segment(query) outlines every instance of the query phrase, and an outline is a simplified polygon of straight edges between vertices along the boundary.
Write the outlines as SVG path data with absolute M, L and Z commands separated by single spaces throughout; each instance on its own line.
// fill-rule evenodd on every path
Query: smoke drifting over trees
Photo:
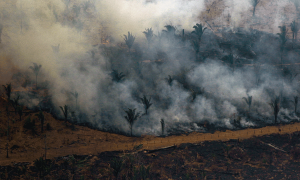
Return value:
M 298 69 L 295 63 L 299 63 L 299 44 L 296 34 L 298 19 L 294 3 L 290 1 L 259 1 L 255 8 L 255 17 L 252 5 L 249 0 L 240 1 L 228 0 L 223 1 L 169 0 L 160 1 L 90 0 L 9 1 L 0 1 L 0 6 L 5 8 L 0 13 L 1 34 L 0 53 L 0 81 L 3 85 L 12 82 L 11 100 L 20 95 L 19 103 L 34 109 L 47 109 L 60 118 L 81 123 L 87 122 L 96 128 L 128 134 L 132 128 L 133 135 L 151 134 L 158 135 L 171 133 L 172 129 L 185 131 L 200 130 L 211 130 L 207 127 L 238 128 L 299 120 L 293 99 L 299 96 Z M 136 109 L 136 112 L 144 112 L 130 127 L 124 117 L 126 109 Z M 270 104 L 278 96 L 282 97 L 274 105 L 279 102 L 275 122 L 274 109 Z M 38 77 L 29 68 L 32 64 L 41 65 Z M 148 100 L 150 105 L 147 109 L 141 101 L 141 97 Z M 30 94 L 38 80 L 38 93 Z M 129 45 L 124 41 L 130 37 L 135 38 Z M 46 95 L 40 95 L 47 89 L 47 103 L 43 103 Z M 63 113 L 67 110 L 59 107 L 66 107 L 72 116 Z M 238 127 L 235 123 L 238 119 L 240 123 Z M 292 22 L 294 30 L 290 29 Z

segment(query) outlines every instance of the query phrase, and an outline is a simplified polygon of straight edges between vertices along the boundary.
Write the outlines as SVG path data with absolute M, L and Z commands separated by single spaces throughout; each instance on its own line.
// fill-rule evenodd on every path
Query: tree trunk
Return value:
M 9 113 L 8 106 L 6 106 L 7 116 L 8 116 L 7 127 L 7 154 L 6 158 L 8 158 L 8 149 L 9 143 L 8 145 L 9 141 Z
M 253 16 L 255 16 L 255 13 L 256 5 L 254 5 L 253 10 Z
M 36 77 L 36 91 L 38 86 L 37 85 L 37 74 Z
M 132 125 L 130 126 L 131 132 L 131 138 L 132 136 Z

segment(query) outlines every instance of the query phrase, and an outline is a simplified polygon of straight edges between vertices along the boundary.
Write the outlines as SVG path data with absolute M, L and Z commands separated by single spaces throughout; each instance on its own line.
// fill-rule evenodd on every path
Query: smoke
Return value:
M 62 118 L 62 113 L 58 106 L 68 105 L 71 112 L 69 121 L 83 123 L 87 122 L 95 128 L 128 134 L 129 126 L 124 117 L 128 108 L 135 109 L 140 115 L 133 127 L 133 135 L 151 134 L 161 135 L 160 119 L 165 119 L 167 134 L 173 129 L 185 131 L 200 130 L 210 130 L 203 125 L 211 124 L 217 128 L 243 128 L 273 123 L 273 109 L 269 104 L 278 96 L 283 97 L 279 117 L 279 121 L 286 122 L 300 119 L 293 111 L 293 106 L 290 100 L 298 94 L 297 68 L 290 66 L 285 67 L 284 74 L 280 67 L 273 65 L 281 62 L 280 44 L 276 34 L 279 30 L 278 25 L 291 22 L 295 16 L 293 5 L 290 1 L 280 1 L 260 2 L 256 9 L 256 17 L 252 17 L 252 7 L 249 1 L 236 1 L 228 0 L 224 2 L 221 13 L 207 24 L 200 21 L 209 7 L 213 12 L 213 1 L 179 0 L 144 1 L 138 0 L 79 0 L 21 1 L 1 1 L 0 6 L 5 8 L 0 14 L 0 22 L 3 26 L 0 48 L 0 72 L 2 84 L 12 82 L 13 88 L 21 92 L 21 103 L 31 108 L 50 108 L 53 114 Z M 207 27 L 202 37 L 200 53 L 196 55 L 191 42 L 195 35 L 191 33 L 196 23 L 201 23 Z M 297 51 L 290 47 L 292 43 L 290 39 L 286 45 L 288 49 L 283 56 L 285 64 L 294 63 L 299 56 Z M 43 65 L 37 78 L 40 95 L 30 93 L 29 89 L 35 89 L 35 74 L 28 68 L 34 63 Z M 122 37 L 128 32 L 132 32 L 136 39 L 130 51 Z M 143 32 L 147 28 L 152 28 L 155 34 L 152 42 L 148 44 Z M 139 99 L 145 95 L 152 103 L 146 115 L 145 107 Z M 112 79 L 112 69 L 126 75 L 118 81 Z M 249 112 L 248 105 L 242 97 L 254 97 Z M 166 25 L 175 26 L 176 32 L 168 31 Z M 285 8 L 290 8 L 292 13 L 287 15 Z M 46 104 L 44 89 L 48 91 Z M 268 8 L 276 7 L 276 13 Z M 222 30 L 222 36 L 216 29 Z M 78 99 L 73 95 L 78 92 Z M 257 64 L 249 66 L 242 64 Z M 231 54 L 234 62 L 230 61 Z M 16 97 L 17 91 L 12 96 Z M 184 28 L 185 34 L 181 33 Z M 226 44 L 231 46 L 226 48 Z

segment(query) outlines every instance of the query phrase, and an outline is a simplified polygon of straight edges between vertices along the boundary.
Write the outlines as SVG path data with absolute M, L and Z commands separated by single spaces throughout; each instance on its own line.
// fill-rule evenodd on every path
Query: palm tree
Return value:
M 32 63 L 35 65 L 33 66 L 28 67 L 31 69 L 32 69 L 36 77 L 36 90 L 37 88 L 37 77 L 40 70 L 42 66 L 43 65 L 37 65 L 36 63 Z
M 286 38 L 287 30 L 285 25 L 283 26 L 279 26 L 281 33 L 276 33 L 279 35 L 280 43 L 281 60 L 281 70 L 283 70 L 283 55 L 285 43 L 287 42 L 287 36 Z M 282 99 L 283 83 L 282 81 L 282 83 L 280 95 L 280 99 L 282 102 L 283 97 Z
M 4 89 L 5 87 L 5 92 L 8 98 L 8 102 L 10 102 L 11 91 L 12 91 L 11 83 L 7 84 L 5 85 L 7 86 L 3 85 Z
M 43 134 L 43 127 L 45 118 L 43 112 L 41 111 L 37 114 L 36 115 L 39 119 L 41 122 L 41 131 Z
M 282 59 L 284 47 L 286 42 L 287 42 L 287 36 L 286 38 L 287 30 L 285 25 L 283 26 L 279 26 L 281 33 L 277 33 L 278 36 L 279 34 L 280 43 L 281 59 L 281 64 L 283 63 L 283 59 Z
M 123 72 L 120 72 L 120 73 L 116 70 L 113 69 L 111 74 L 112 78 L 113 81 L 117 82 L 121 82 L 126 75 L 123 74 Z
M 202 24 L 198 24 L 198 23 L 192 27 L 196 30 L 192 31 L 192 35 L 193 33 L 196 37 L 196 40 L 192 40 L 192 44 L 194 49 L 196 53 L 196 59 L 199 59 L 197 58 L 200 51 L 200 45 L 202 37 L 202 36 L 204 32 L 204 31 L 208 28 L 206 27 L 203 28 Z
M 149 29 L 144 29 L 146 30 L 142 32 L 145 34 L 145 35 L 148 42 L 148 49 L 150 46 L 150 42 L 151 44 L 153 36 L 153 32 L 152 28 L 147 28 Z
M 130 50 L 135 40 L 135 37 L 131 34 L 133 33 L 128 32 L 128 36 L 124 35 L 124 39 L 127 46 L 129 50 L 129 54 L 130 52 Z
M 77 91 L 73 92 L 75 93 L 71 92 L 71 94 L 75 97 L 76 101 L 76 109 L 77 107 L 77 100 L 79 95 Z
M 136 111 L 135 113 L 136 109 L 129 109 L 128 107 L 128 111 L 124 111 L 126 112 L 126 116 L 124 116 L 125 118 L 128 122 L 130 126 L 131 134 L 132 137 L 132 127 L 134 123 L 137 119 L 138 118 L 140 113 L 136 113 Z
M 170 35 L 171 37 L 173 35 L 174 37 L 176 29 L 174 26 L 170 25 L 165 25 L 167 26 L 163 26 L 167 29 L 162 31 Z
M 289 25 L 291 26 L 291 30 L 293 34 L 293 45 L 297 39 L 297 34 L 299 30 L 298 24 L 297 24 L 295 20 Z
M 195 34 L 197 37 L 198 43 L 202 42 L 201 41 L 202 36 L 204 32 L 207 28 L 208 27 L 205 27 L 203 28 L 202 24 L 198 24 L 198 23 L 192 27 L 196 30 L 192 31 L 192 34 Z
M 261 1 L 259 0 L 251 0 L 251 3 L 253 7 L 253 16 L 255 16 L 255 12 L 257 4 Z
M 270 105 L 273 109 L 275 120 L 275 125 L 277 123 L 277 119 L 278 113 L 280 109 L 279 105 L 280 101 L 279 103 L 279 97 L 276 97 L 274 101 L 275 102 L 271 102 Z
M 161 122 L 162 131 L 162 135 L 164 135 L 165 124 L 164 119 L 161 119 L 160 123 Z
M 65 118 L 65 124 L 68 118 L 68 106 L 67 105 L 63 106 L 65 107 L 59 106 L 63 113 Z
M 245 97 L 241 98 L 244 99 L 247 104 L 249 109 L 249 114 L 250 112 L 251 105 L 252 103 L 252 96 L 249 96 L 247 93 L 247 98 Z
M 140 98 L 143 104 L 144 104 L 145 112 L 146 116 L 148 114 L 148 110 L 152 104 L 150 101 L 151 101 L 151 96 L 148 100 L 144 94 L 143 98 Z

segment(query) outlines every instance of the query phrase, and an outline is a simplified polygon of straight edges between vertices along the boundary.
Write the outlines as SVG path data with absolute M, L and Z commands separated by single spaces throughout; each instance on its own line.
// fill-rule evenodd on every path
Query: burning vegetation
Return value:
M 35 6 L 46 8 L 47 12 L 32 11 L 30 4 L 10 4 L 9 9 L 23 12 L 23 16 L 17 24 L 20 29 L 11 27 L 11 20 L 20 18 L 13 16 L 6 16 L 9 12 L 1 14 L 0 31 L 1 55 L 10 55 L 14 71 L 5 74 L 7 78 L 1 81 L 3 85 L 2 96 L 22 119 L 22 109 L 26 107 L 35 112 L 46 111 L 58 118 L 74 124 L 84 124 L 101 130 L 136 136 L 145 134 L 158 135 L 168 135 L 194 131 L 207 132 L 222 129 L 238 129 L 299 121 L 299 115 L 297 111 L 299 91 L 298 85 L 299 43 L 296 36 L 299 30 L 297 11 L 291 11 L 291 19 L 280 22 L 273 32 L 252 28 L 258 25 L 265 26 L 265 17 L 260 18 L 262 5 L 274 6 L 271 1 L 266 2 L 249 0 L 249 11 L 244 15 L 252 21 L 234 20 L 235 9 L 226 26 L 218 22 L 218 17 L 203 20 L 203 12 L 194 11 L 201 16 L 188 24 L 182 24 L 178 21 L 168 23 L 164 22 L 150 22 L 137 30 L 135 25 L 126 29 L 127 25 L 123 27 L 108 21 L 115 18 L 116 22 L 120 22 L 119 16 L 122 11 L 110 16 L 105 15 L 101 5 L 108 7 L 105 1 L 67 1 L 53 0 L 46 5 L 42 3 Z M 216 3 L 212 1 L 204 4 L 209 11 L 205 14 L 218 12 L 219 16 L 224 17 Z M 162 5 L 153 1 L 146 1 L 141 7 L 146 8 Z M 284 3 L 284 7 L 298 10 L 297 1 Z M 54 24 L 40 24 L 44 17 Z M 192 1 L 182 5 L 190 7 L 196 2 Z M 30 37 L 32 41 L 30 45 L 24 45 Z M 43 123 L 43 117 L 40 113 L 37 118 Z M 47 36 L 53 37 L 55 40 L 47 40 Z M 25 9 L 33 13 L 25 13 Z M 97 12 L 101 14 L 99 19 Z M 132 24 L 130 19 L 128 24 Z

